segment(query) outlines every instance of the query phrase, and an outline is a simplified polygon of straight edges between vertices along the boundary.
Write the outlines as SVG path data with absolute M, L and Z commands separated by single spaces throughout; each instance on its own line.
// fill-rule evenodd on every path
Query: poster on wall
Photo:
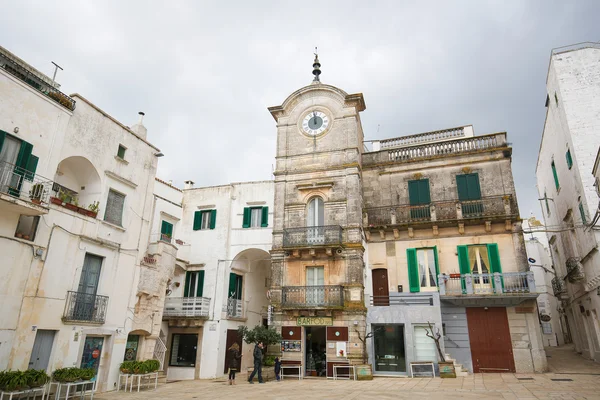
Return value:
M 282 341 L 281 344 L 281 348 L 282 352 L 300 352 L 301 350 L 301 341 Z
M 339 357 L 347 357 L 347 355 L 346 342 L 336 342 L 336 355 Z

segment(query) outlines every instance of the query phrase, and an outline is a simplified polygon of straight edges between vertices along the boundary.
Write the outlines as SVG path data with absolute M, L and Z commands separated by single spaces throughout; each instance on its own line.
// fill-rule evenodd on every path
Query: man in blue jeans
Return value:
M 248 380 L 249 384 L 253 384 L 253 380 L 254 376 L 258 373 L 258 381 L 260 384 L 264 383 L 262 377 L 262 360 L 263 354 L 262 350 L 264 346 L 262 342 L 258 342 L 255 346 L 253 354 L 254 369 Z

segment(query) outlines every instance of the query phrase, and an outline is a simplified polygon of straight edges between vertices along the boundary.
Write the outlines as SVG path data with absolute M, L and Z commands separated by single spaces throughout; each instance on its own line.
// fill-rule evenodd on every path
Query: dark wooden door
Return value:
M 237 330 L 227 330 L 225 357 L 224 373 L 228 373 L 228 369 L 229 363 L 231 356 L 229 349 L 234 343 L 238 343 L 240 350 L 240 355 L 242 352 L 242 339 L 239 335 Z
M 373 295 L 373 306 L 389 306 L 389 295 L 388 274 L 387 269 L 372 269 Z
M 474 373 L 485 372 L 515 372 L 514 359 L 511 340 L 506 311 L 505 307 L 490 307 L 488 308 L 467 308 L 466 310 L 470 344 Z

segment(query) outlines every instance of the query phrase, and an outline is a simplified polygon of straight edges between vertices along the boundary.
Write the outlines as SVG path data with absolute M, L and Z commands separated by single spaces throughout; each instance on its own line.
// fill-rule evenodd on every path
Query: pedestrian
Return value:
M 256 374 L 258 374 L 258 381 L 260 384 L 264 383 L 262 376 L 262 360 L 263 354 L 262 350 L 264 346 L 262 342 L 258 342 L 255 346 L 253 353 L 254 369 L 248 380 L 249 384 L 253 384 L 253 379 Z
M 275 359 L 274 370 L 276 381 L 280 381 L 281 362 L 281 361 L 278 356 Z
M 228 350 L 230 354 L 229 365 L 228 364 L 229 372 L 229 385 L 235 385 L 235 374 L 239 371 L 240 367 L 240 361 L 242 356 L 239 351 L 240 349 L 238 344 L 234 342 Z

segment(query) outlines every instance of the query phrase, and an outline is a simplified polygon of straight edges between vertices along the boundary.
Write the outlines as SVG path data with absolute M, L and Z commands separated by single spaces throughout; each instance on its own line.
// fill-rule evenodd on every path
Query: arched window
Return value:
M 323 200 L 319 197 L 314 197 L 309 201 L 308 206 L 307 221 L 306 226 L 312 227 L 313 226 L 324 226 L 324 209 Z

